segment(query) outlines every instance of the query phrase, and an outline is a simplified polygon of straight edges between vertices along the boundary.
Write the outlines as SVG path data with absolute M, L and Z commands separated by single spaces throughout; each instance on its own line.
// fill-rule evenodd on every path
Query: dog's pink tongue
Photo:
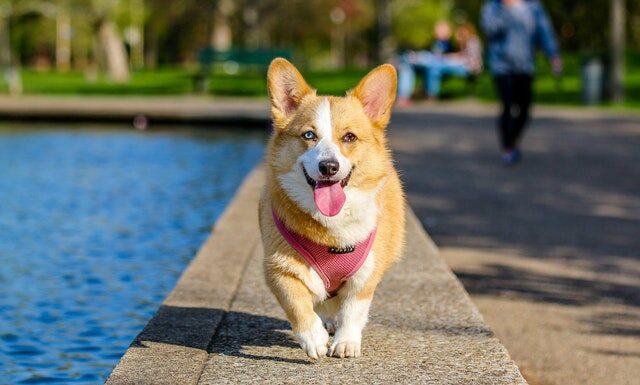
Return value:
M 342 187 L 341 182 L 318 182 L 314 189 L 314 198 L 316 206 L 323 215 L 330 217 L 337 215 L 341 210 L 346 200 L 346 196 Z

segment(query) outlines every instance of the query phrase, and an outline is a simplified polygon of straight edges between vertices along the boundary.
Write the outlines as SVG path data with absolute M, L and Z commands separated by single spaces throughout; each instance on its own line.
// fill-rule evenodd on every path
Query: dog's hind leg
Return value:
M 317 313 L 321 318 L 325 328 L 330 335 L 334 335 L 338 327 L 337 322 L 337 315 L 339 310 L 340 304 L 338 297 L 333 297 L 317 304 L 316 303 L 315 309 Z

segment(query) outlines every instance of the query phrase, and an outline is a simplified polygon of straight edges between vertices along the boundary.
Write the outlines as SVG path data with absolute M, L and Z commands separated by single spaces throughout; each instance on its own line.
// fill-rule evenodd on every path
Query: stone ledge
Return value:
M 0 121 L 87 122 L 118 122 L 131 123 L 136 116 L 145 116 L 151 124 L 180 124 L 214 126 L 229 126 L 245 128 L 264 128 L 270 126 L 270 111 L 268 101 L 261 99 L 235 98 L 217 98 L 182 96 L 177 97 L 95 96 L 30 96 L 12 97 L 0 96 Z
M 460 283 L 438 254 L 438 250 L 426 233 L 412 211 L 408 209 L 407 248 L 403 259 L 390 270 L 381 283 L 373 303 L 370 320 L 363 337 L 363 357 L 350 360 L 328 358 L 315 363 L 309 360 L 293 341 L 284 314 L 265 285 L 262 274 L 262 251 L 256 217 L 258 201 L 264 174 L 258 167 L 247 179 L 219 221 L 215 229 L 157 313 L 127 351 L 107 381 L 108 385 L 137 384 L 302 383 L 351 383 L 374 384 L 401 383 L 445 384 L 526 384 L 516 365 L 485 323 Z

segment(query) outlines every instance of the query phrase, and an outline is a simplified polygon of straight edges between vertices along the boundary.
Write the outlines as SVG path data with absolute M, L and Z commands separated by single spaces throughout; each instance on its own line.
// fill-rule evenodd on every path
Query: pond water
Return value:
M 0 384 L 23 384 L 53 383 L 94 384 L 103 382 L 133 339 L 151 317 L 208 234 L 212 226 L 245 176 L 262 157 L 264 137 L 260 134 L 205 133 L 201 131 L 177 131 L 141 132 L 119 129 L 21 129 L 0 129 Z

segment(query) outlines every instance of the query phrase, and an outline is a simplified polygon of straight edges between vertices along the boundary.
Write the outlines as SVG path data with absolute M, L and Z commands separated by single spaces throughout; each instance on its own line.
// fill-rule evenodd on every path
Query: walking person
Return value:
M 537 0 L 487 0 L 483 7 L 481 15 L 481 24 L 488 40 L 488 65 L 493 77 L 502 105 L 502 111 L 498 121 L 498 132 L 503 153 L 502 158 L 504 164 L 510 166 L 520 161 L 522 156 L 519 144 L 530 116 L 530 108 L 532 101 L 532 84 L 535 72 L 535 48 L 542 48 L 549 59 L 554 73 L 559 74 L 562 70 L 562 63 L 553 29 L 543 5 Z

